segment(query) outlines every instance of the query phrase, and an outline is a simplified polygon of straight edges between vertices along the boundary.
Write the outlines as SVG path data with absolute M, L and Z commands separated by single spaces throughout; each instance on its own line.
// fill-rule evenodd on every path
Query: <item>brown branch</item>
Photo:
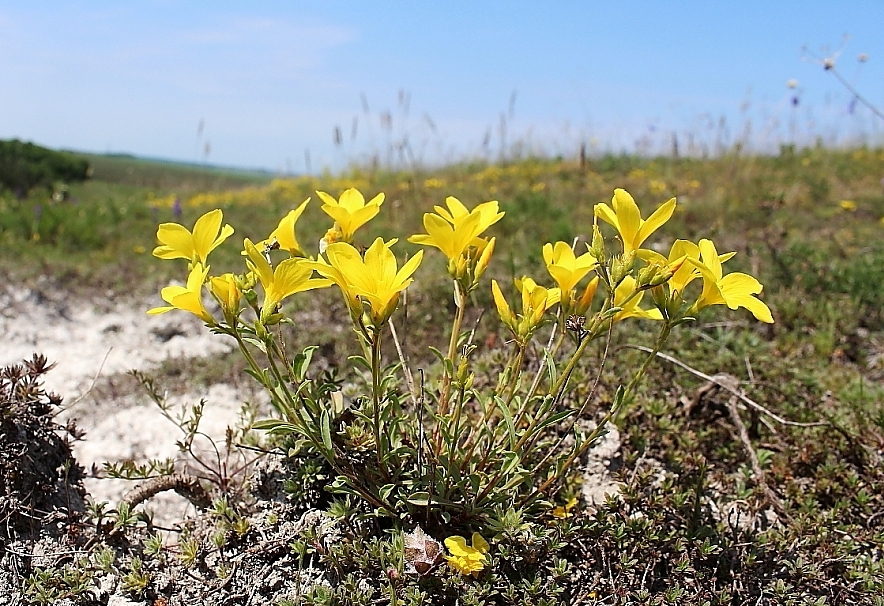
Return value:
M 749 459 L 757 485 L 762 489 L 768 501 L 771 505 L 779 514 L 787 519 L 791 519 L 780 499 L 767 483 L 764 472 L 761 466 L 754 448 L 750 440 L 747 429 L 739 413 L 737 406 L 737 398 L 735 395 L 730 397 L 727 404 L 731 419 L 737 430 L 737 434 Z
M 701 378 L 724 389 L 746 404 L 783 425 L 801 427 L 831 426 L 831 423 L 825 421 L 817 422 L 798 422 L 785 419 L 776 414 L 764 406 L 747 397 L 742 390 L 734 387 L 728 380 L 724 380 L 721 375 L 711 376 L 693 368 L 678 359 L 658 351 L 656 356 L 676 365 Z M 636 345 L 623 345 L 625 347 L 649 353 L 653 352 L 652 348 Z
M 211 507 L 212 499 L 196 477 L 186 474 L 174 474 L 148 479 L 126 494 L 122 500 L 132 508 L 156 495 L 161 492 L 172 490 L 189 501 L 198 509 L 205 510 Z

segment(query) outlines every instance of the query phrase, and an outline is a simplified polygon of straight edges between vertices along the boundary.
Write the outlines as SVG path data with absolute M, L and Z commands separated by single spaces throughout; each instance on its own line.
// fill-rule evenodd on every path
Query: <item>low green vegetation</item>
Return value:
M 90 173 L 88 161 L 69 153 L 58 152 L 30 143 L 12 140 L 10 141 L 0 141 L 0 186 L 11 191 L 19 198 L 24 197 L 36 187 L 40 186 L 51 192 L 56 184 L 81 182 L 87 179 Z
M 37 189 L 21 200 L 7 191 L 0 202 L 0 243 L 6 252 L 0 266 L 16 284 L 44 274 L 81 295 L 103 298 L 108 288 L 144 298 L 182 272 L 151 257 L 158 222 L 173 221 L 189 226 L 209 209 L 221 208 L 237 239 L 264 240 L 284 214 L 313 196 L 298 225 L 298 239 L 312 252 L 330 225 L 315 198 L 317 188 L 337 196 L 347 187 L 388 194 L 381 213 L 364 227 L 366 243 L 376 236 L 420 234 L 423 214 L 451 193 L 470 206 L 497 199 L 507 218 L 489 229 L 498 246 L 484 280 L 544 275 L 540 243 L 580 238 L 581 253 L 591 239 L 595 204 L 610 201 L 614 187 L 628 188 L 646 214 L 674 195 L 680 202 L 665 231 L 694 241 L 711 236 L 721 252 L 736 251 L 727 268 L 758 276 L 775 323 L 757 324 L 747 312 L 716 308 L 675 331 L 640 383 L 627 394 L 615 395 L 624 379 L 609 368 L 639 368 L 648 354 L 634 346 L 655 343 L 657 326 L 639 322 L 613 325 L 609 347 L 591 349 L 574 371 L 575 399 L 594 394 L 588 417 L 602 421 L 617 397 L 622 398 L 611 417 L 621 437 L 619 456 L 608 471 L 621 483 L 621 495 L 590 507 L 571 503 L 581 495 L 581 477 L 574 473 L 550 499 L 550 511 L 525 511 L 500 501 L 467 520 L 448 515 L 417 519 L 426 500 L 414 498 L 401 525 L 360 504 L 357 488 L 345 496 L 324 490 L 339 472 L 289 434 L 277 438 L 289 456 L 283 488 L 295 513 L 319 506 L 338 522 L 332 542 L 308 529 L 289 545 L 288 555 L 302 568 L 321 567 L 330 583 L 314 586 L 290 603 L 515 604 L 598 603 L 699 604 L 881 604 L 884 593 L 884 466 L 884 320 L 882 316 L 884 265 L 884 150 L 782 149 L 778 156 L 760 157 L 732 153 L 716 159 L 601 157 L 581 166 L 569 161 L 532 159 L 500 165 L 466 164 L 419 173 L 352 170 L 344 175 L 283 179 L 182 168 L 138 181 L 126 168 L 98 171 L 91 181 L 68 184 L 64 200 Z M 310 345 L 333 367 L 314 383 L 328 392 L 368 380 L 347 359 L 360 351 L 351 331 L 331 331 L 328 326 L 349 323 L 351 309 L 327 291 L 284 307 L 296 324 L 280 328 L 293 349 Z M 420 352 L 447 338 L 454 306 L 443 261 L 426 259 L 408 298 L 409 319 L 397 325 L 415 365 L 434 378 L 435 357 Z M 439 562 L 426 574 L 412 573 L 402 555 L 410 525 L 419 521 L 438 539 L 465 531 L 477 518 L 489 544 L 487 565 L 474 576 Z M 495 385 L 512 336 L 489 314 L 465 318 L 464 327 L 476 326 L 473 385 Z M 264 531 L 233 498 L 215 505 L 217 550 L 234 560 Z M 150 542 L 150 549 L 124 549 L 126 585 L 135 596 L 162 597 L 147 574 L 167 550 Z M 87 584 L 83 574 L 68 565 L 37 570 L 29 580 L 29 597 L 75 595 Z M 243 257 L 237 246 L 212 252 L 212 275 L 240 270 Z M 211 541 L 188 538 L 193 566 L 212 552 Z M 473 307 L 494 309 L 488 287 L 471 292 Z M 656 235 L 643 244 L 667 254 L 672 237 Z M 420 249 L 402 238 L 397 247 L 400 265 Z M 327 422 L 316 440 L 332 449 L 338 445 Z M 363 399 L 349 413 L 371 421 L 370 403 Z M 179 380 L 188 373 L 160 368 L 156 381 Z M 304 385 L 306 362 L 293 359 L 290 372 Z M 407 400 L 407 387 L 385 378 L 385 388 Z M 210 373 L 241 372 L 242 365 L 220 364 Z M 389 346 L 381 352 L 384 363 L 398 362 L 396 350 Z M 237 572 L 216 562 L 219 580 Z M 112 158 L 107 166 L 126 167 L 127 158 Z M 374 352 L 363 361 L 371 369 Z

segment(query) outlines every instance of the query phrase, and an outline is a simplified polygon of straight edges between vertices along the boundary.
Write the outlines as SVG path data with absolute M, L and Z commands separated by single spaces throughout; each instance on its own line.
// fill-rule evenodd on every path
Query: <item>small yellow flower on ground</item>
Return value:
M 476 577 L 485 567 L 488 562 L 487 554 L 490 548 L 486 540 L 478 533 L 474 532 L 472 536 L 472 545 L 468 545 L 465 538 L 458 536 L 453 536 L 445 539 L 444 543 L 451 554 L 445 558 L 451 566 L 463 574 Z
M 169 286 L 162 289 L 161 296 L 169 305 L 148 310 L 148 315 L 156 315 L 177 309 L 190 312 L 209 324 L 215 324 L 214 318 L 205 308 L 202 301 L 202 288 L 209 270 L 203 267 L 200 263 L 196 263 L 191 270 L 188 277 L 186 286 Z
M 560 505 L 555 507 L 552 511 L 552 515 L 557 518 L 562 519 L 569 518 L 573 516 L 571 510 L 577 505 L 578 501 L 577 497 L 572 497 L 564 506 Z
M 768 323 L 774 323 L 769 307 L 754 296 L 762 292 L 763 286 L 753 277 L 743 273 L 736 272 L 723 276 L 721 256 L 719 256 L 713 243 L 707 239 L 702 239 L 699 244 L 701 255 L 701 262 L 689 259 L 700 271 L 703 277 L 704 287 L 700 298 L 695 305 L 698 310 L 710 305 L 725 304 L 731 309 L 742 307 L 750 311 L 756 319 Z
M 622 240 L 625 254 L 638 250 L 646 239 L 655 231 L 670 219 L 676 207 L 676 199 L 672 198 L 662 205 L 646 220 L 642 220 L 640 211 L 633 198 L 627 191 L 617 188 L 611 201 L 613 208 L 604 203 L 595 205 L 595 215 L 616 228 Z
M 159 226 L 157 233 L 157 238 L 162 244 L 154 249 L 153 255 L 162 259 L 186 258 L 192 263 L 206 264 L 209 253 L 226 240 L 234 231 L 230 224 L 222 227 L 223 215 L 222 210 L 216 209 L 203 215 L 196 221 L 192 232 L 183 226 L 175 223 L 164 223 Z
M 337 227 L 340 231 L 340 241 L 350 243 L 356 230 L 376 216 L 385 198 L 382 192 L 366 203 L 364 196 L 357 189 L 351 188 L 344 191 L 338 200 L 326 193 L 321 191 L 316 192 L 324 203 L 321 209 L 334 220 Z
M 856 212 L 857 208 L 856 202 L 852 200 L 841 200 L 839 203 L 840 210 L 841 209 L 848 212 Z

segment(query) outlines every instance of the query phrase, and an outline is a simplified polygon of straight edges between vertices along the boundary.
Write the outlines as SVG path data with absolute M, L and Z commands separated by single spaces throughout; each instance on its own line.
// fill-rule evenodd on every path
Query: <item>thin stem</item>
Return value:
M 456 369 L 457 363 L 456 357 L 457 351 L 457 345 L 464 316 L 466 304 L 466 298 L 462 292 L 456 280 L 454 283 L 456 310 L 451 333 L 447 355 L 447 359 L 451 361 L 452 367 Z M 442 389 L 439 404 L 439 414 L 443 415 L 447 414 L 451 383 L 453 378 L 449 373 L 446 366 L 443 371 L 444 372 Z
M 419 406 L 418 401 L 418 397 L 415 386 L 413 375 L 408 365 L 403 349 L 403 344 L 400 343 L 392 318 L 389 318 L 388 323 L 398 356 L 399 357 L 405 380 L 412 402 L 415 407 Z
M 650 363 L 656 356 L 668 338 L 672 328 L 668 320 L 664 320 L 664 325 L 662 328 L 653 348 L 648 354 L 639 370 L 635 374 L 624 392 L 624 400 L 631 395 L 633 391 L 644 374 Z
M 462 448 L 465 453 L 462 457 L 460 469 L 463 472 L 465 468 L 480 440 L 479 436 L 488 426 L 488 422 L 497 407 L 496 395 L 506 387 L 502 383 L 503 378 L 507 375 L 507 370 L 511 368 L 515 361 L 519 356 L 520 345 L 510 358 L 498 382 L 498 385 L 494 392 L 494 397 L 491 397 L 489 405 L 487 406 L 479 423 L 472 426 L 469 434 Z
M 381 338 L 379 329 L 373 336 L 371 344 L 372 390 L 373 412 L 373 428 L 376 447 L 377 460 L 379 467 L 384 475 L 387 475 L 382 449 L 380 426 L 380 405 L 381 407 L 380 386 Z
M 584 402 L 577 414 L 573 416 L 570 423 L 566 429 L 561 432 L 561 436 L 555 445 L 549 449 L 540 462 L 536 465 L 532 475 L 537 475 L 552 455 L 557 452 L 567 437 L 570 436 L 571 431 L 576 423 L 585 413 L 599 384 L 601 375 L 606 365 L 613 331 L 613 322 L 608 327 L 605 345 L 600 363 L 594 381 Z
M 857 101 L 858 101 L 864 105 L 878 117 L 884 120 L 884 113 L 875 106 L 858 92 L 834 67 L 826 69 L 834 75 L 839 82 L 853 94 Z
M 547 344 L 546 350 L 550 353 L 549 357 L 554 358 L 555 354 L 561 345 L 565 333 L 564 325 L 561 320 L 554 326 Z M 547 357 L 545 356 L 541 359 L 539 367 L 527 396 L 529 400 L 536 392 L 539 387 L 547 362 Z M 555 346 L 553 349 L 553 344 L 556 334 L 560 334 Z M 561 325 L 562 331 L 558 331 Z

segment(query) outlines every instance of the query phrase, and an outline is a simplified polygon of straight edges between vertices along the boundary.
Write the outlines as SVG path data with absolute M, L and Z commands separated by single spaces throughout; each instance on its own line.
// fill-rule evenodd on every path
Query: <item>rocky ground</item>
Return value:
M 84 484 L 94 499 L 115 505 L 133 485 L 130 481 L 100 477 L 104 463 L 130 461 L 140 463 L 150 459 L 175 458 L 180 454 L 175 442 L 181 437 L 179 430 L 132 380 L 121 393 L 93 388 L 132 370 L 150 371 L 159 364 L 215 356 L 230 351 L 231 345 L 219 336 L 209 333 L 198 319 L 188 314 L 177 313 L 149 316 L 144 312 L 158 303 L 153 300 L 122 301 L 112 297 L 99 302 L 73 299 L 53 289 L 48 281 L 43 286 L 17 291 L 7 291 L 0 294 L 0 334 L 4 334 L 0 357 L 0 367 L 20 362 L 36 352 L 43 354 L 55 366 L 44 377 L 46 389 L 64 396 L 64 405 L 56 420 L 63 424 L 72 419 L 84 436 L 74 443 L 74 455 L 87 472 Z M 236 383 L 213 383 L 198 392 L 179 391 L 168 398 L 174 412 L 178 412 L 204 399 L 207 403 L 200 427 L 203 433 L 222 443 L 227 427 L 236 424 L 243 401 L 260 401 L 260 395 L 247 380 Z M 158 525 L 169 525 L 186 513 L 188 503 L 172 493 L 164 493 L 148 503 Z M 196 448 L 209 448 L 203 438 L 197 441 Z
M 24 502 L 6 507 L 28 488 L 10 489 L 0 508 L 14 512 L 4 516 L 8 530 L 0 563 L 0 605 L 35 603 L 123 605 L 172 604 L 268 604 L 287 599 L 297 602 L 306 589 L 328 582 L 323 571 L 292 556 L 291 543 L 308 532 L 318 542 L 334 540 L 336 523 L 319 511 L 305 511 L 288 503 L 281 488 L 286 473 L 278 459 L 266 458 L 248 484 L 254 501 L 247 518 L 197 510 L 189 501 L 171 491 L 161 492 L 141 505 L 150 513 L 150 523 L 137 516 L 125 521 L 111 513 L 97 523 L 88 501 L 108 501 L 108 512 L 133 488 L 133 481 L 102 478 L 103 463 L 178 457 L 178 429 L 143 392 L 132 390 L 113 394 L 93 388 L 103 381 L 134 369 L 148 372 L 159 364 L 177 361 L 193 364 L 194 358 L 223 355 L 230 346 L 187 314 L 144 315 L 151 302 L 110 300 L 99 303 L 68 299 L 48 286 L 1 294 L 0 331 L 4 336 L 0 367 L 17 364 L 39 352 L 55 367 L 33 372 L 34 404 L 30 408 L 13 410 L 6 420 L 14 424 L 2 436 L 19 436 L 21 441 L 0 446 L 8 456 L 43 443 L 41 476 L 31 482 L 52 485 L 41 490 L 52 497 L 37 510 L 41 515 L 17 530 L 10 520 L 26 520 Z M 208 436 L 222 443 L 227 427 L 235 423 L 243 401 L 260 401 L 250 383 L 212 383 L 197 393 L 184 390 L 168 398 L 173 408 L 186 407 L 204 398 L 208 403 L 201 427 Z M 619 455 L 619 436 L 614 428 L 591 454 L 584 496 L 587 502 L 599 502 L 618 488 L 611 475 Z M 146 560 L 137 555 L 151 539 L 161 541 L 160 555 Z M 158 598 L 145 602 L 133 588 L 145 577 L 151 578 L 150 593 Z M 188 541 L 203 546 L 197 563 L 187 561 L 185 556 Z M 219 533 L 227 538 L 224 548 L 208 549 Z M 81 569 L 93 571 L 78 584 L 70 579 Z M 81 590 L 60 599 L 45 597 L 65 595 L 67 583 Z M 64 396 L 60 403 L 36 385 Z M 62 464 L 72 455 L 82 468 Z M 69 443 L 54 436 L 80 438 Z M 154 534 L 159 527 L 171 530 Z M 64 428 L 78 427 L 72 434 Z

